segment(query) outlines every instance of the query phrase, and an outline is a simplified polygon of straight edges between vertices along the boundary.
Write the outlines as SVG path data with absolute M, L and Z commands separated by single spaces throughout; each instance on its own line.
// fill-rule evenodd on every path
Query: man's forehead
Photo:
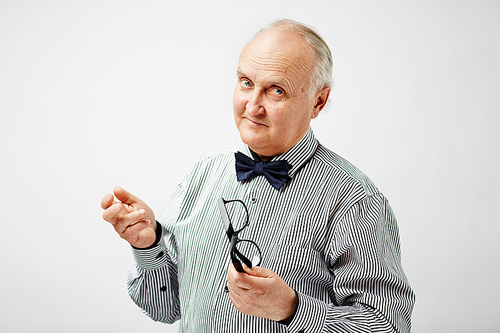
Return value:
M 253 80 L 261 80 L 264 84 L 293 85 L 297 83 L 310 75 L 313 64 L 307 53 L 290 51 L 290 48 L 277 49 L 273 47 L 268 48 L 258 45 L 251 45 L 243 50 L 238 63 L 237 74 L 238 77 L 247 77 Z

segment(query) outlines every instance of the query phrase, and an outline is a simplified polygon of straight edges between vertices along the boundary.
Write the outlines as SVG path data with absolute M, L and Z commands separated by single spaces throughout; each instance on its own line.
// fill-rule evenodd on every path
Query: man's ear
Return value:
M 326 87 L 320 90 L 316 93 L 315 104 L 312 111 L 312 119 L 314 119 L 318 116 L 320 112 L 325 106 L 328 100 L 331 89 L 332 88 Z

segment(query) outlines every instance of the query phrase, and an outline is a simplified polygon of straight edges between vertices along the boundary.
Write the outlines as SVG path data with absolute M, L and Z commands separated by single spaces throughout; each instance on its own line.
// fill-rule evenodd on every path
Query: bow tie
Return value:
M 284 160 L 274 161 L 263 163 L 265 162 L 257 162 L 240 152 L 235 153 L 237 180 L 240 181 L 250 179 L 258 175 L 263 175 L 268 180 L 271 185 L 277 189 L 279 189 L 289 180 L 288 171 L 292 166 Z

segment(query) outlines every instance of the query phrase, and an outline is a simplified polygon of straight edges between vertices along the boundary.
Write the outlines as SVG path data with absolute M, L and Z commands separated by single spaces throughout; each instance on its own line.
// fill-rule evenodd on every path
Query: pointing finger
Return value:
M 114 192 L 114 194 L 118 200 L 127 204 L 132 204 L 141 201 L 140 199 L 124 189 L 120 187 L 115 187 Z
M 112 205 L 114 200 L 114 196 L 110 193 L 109 193 L 105 195 L 101 201 L 101 208 L 103 209 L 107 209 Z

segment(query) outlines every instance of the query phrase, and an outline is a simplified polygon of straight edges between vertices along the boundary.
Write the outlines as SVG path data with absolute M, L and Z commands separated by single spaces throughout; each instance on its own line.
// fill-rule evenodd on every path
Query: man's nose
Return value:
M 249 98 L 247 103 L 246 106 L 247 112 L 251 113 L 249 114 L 257 115 L 261 114 L 265 112 L 265 109 L 262 104 L 263 99 L 262 97 L 262 93 L 260 92 L 256 89 L 249 94 Z

